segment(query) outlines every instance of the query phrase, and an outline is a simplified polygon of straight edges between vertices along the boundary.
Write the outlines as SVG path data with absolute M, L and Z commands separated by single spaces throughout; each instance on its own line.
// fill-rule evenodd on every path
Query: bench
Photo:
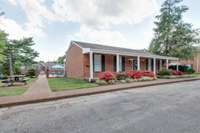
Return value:
M 12 85 L 12 83 L 24 83 L 26 86 L 28 79 L 24 79 L 14 78 L 13 80 L 9 79 L 4 80 L 0 81 L 3 83 L 8 85 L 6 86 Z

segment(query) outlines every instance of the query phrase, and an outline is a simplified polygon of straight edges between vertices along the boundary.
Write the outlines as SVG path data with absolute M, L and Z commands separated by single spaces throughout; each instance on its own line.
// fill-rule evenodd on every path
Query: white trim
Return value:
M 116 64 L 116 71 L 119 72 L 120 71 L 119 68 L 120 70 L 119 65 L 120 65 L 119 62 L 119 54 L 116 54 L 116 61 L 117 59 Z
M 90 51 L 90 57 L 89 55 L 90 59 L 89 58 L 90 61 L 90 76 L 89 81 L 92 81 L 93 77 L 93 52 Z
M 140 70 L 140 56 L 138 56 L 137 59 L 137 70 Z
M 169 69 L 169 61 L 170 60 L 166 59 L 166 69 Z
M 157 55 L 145 55 L 141 53 L 137 53 L 123 52 L 116 52 L 109 50 L 104 50 L 92 49 L 90 50 L 96 53 L 109 54 L 117 55 L 115 54 L 118 54 L 124 56 L 132 56 L 137 57 L 138 56 L 146 58 L 151 58 L 164 59 L 168 59 L 173 61 L 177 61 L 180 59 L 173 57 L 164 57 Z
M 156 58 L 153 58 L 153 69 L 155 75 L 156 73 Z
M 82 49 L 83 49 L 79 44 L 73 41 L 71 41 L 71 44 L 73 44 L 77 46 Z
M 151 60 L 153 59 L 149 58 L 148 59 L 148 71 L 152 71 L 151 65 L 152 67 L 152 61 Z
M 88 53 L 91 51 L 90 48 L 82 48 L 82 52 L 83 54 Z

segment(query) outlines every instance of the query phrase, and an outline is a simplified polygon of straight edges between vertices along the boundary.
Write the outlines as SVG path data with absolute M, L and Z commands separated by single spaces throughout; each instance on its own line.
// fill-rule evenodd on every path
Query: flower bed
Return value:
M 181 71 L 173 70 L 168 70 L 164 69 L 158 72 L 158 76 L 156 77 L 163 79 L 171 79 L 184 78 L 188 78 L 197 77 L 194 75 L 185 73 Z
M 96 80 L 96 83 L 100 85 L 112 84 L 119 83 L 126 83 L 142 81 L 148 81 L 155 80 L 156 78 L 155 74 L 153 72 L 149 71 L 131 71 L 120 73 L 113 73 L 109 71 L 105 71 L 107 72 L 103 72 L 99 73 L 98 78 L 98 80 Z

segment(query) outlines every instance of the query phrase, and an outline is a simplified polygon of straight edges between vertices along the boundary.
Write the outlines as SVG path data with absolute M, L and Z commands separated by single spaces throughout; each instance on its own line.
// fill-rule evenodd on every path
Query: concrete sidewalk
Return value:
M 12 106 L 25 104 L 32 103 L 42 102 L 67 98 L 82 96 L 96 94 L 109 92 L 116 91 L 125 90 L 129 89 L 145 87 L 152 86 L 167 84 L 174 83 L 184 82 L 188 82 L 198 80 L 200 80 L 200 78 L 194 78 L 174 79 L 161 79 L 153 81 L 139 82 L 128 83 L 122 84 L 113 85 L 94 87 L 96 88 L 91 88 L 71 90 L 56 92 L 49 92 L 46 85 L 46 83 L 45 78 L 40 77 L 40 81 L 39 79 L 34 86 L 37 87 L 37 85 L 41 89 L 37 90 L 39 89 L 32 90 L 35 88 L 30 89 L 26 94 L 19 96 L 0 97 L 0 108 L 3 107 L 7 107 Z M 41 88 L 43 85 L 43 82 L 47 88 L 46 87 L 46 89 Z M 42 91 L 40 92 L 43 94 L 38 94 L 37 91 Z M 32 94 L 28 92 L 33 92 L 33 94 Z
M 51 91 L 49 87 L 47 79 L 45 75 L 39 75 L 37 80 L 33 83 L 23 95 L 26 96 L 31 96 L 29 97 L 36 96 L 41 96 L 45 97 L 50 95 L 51 93 Z

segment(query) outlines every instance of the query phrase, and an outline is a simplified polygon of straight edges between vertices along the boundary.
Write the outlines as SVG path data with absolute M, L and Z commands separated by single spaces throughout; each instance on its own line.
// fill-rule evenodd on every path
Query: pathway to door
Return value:
M 45 75 L 39 75 L 38 78 L 29 88 L 23 95 L 26 96 L 43 96 L 50 95 L 51 93 L 51 91 L 49 87 L 47 79 Z

